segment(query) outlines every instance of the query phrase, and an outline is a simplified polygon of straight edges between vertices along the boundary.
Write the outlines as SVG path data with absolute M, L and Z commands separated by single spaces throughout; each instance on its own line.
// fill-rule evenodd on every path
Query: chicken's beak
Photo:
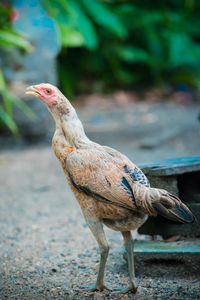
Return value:
M 36 87 L 37 86 L 30 86 L 26 88 L 26 92 L 25 93 L 29 95 L 34 95 L 32 96 L 40 97 L 40 94 Z

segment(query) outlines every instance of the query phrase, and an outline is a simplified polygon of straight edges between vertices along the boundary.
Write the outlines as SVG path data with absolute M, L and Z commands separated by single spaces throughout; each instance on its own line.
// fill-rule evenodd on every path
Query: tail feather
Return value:
M 186 223 L 191 223 L 195 221 L 195 217 L 189 209 L 178 197 L 173 195 L 162 189 L 150 188 L 144 186 L 140 184 L 134 184 L 133 188 L 133 192 L 136 200 L 137 207 L 144 211 L 146 213 L 151 216 L 156 216 L 157 214 L 161 215 L 166 218 L 177 222 Z
M 156 212 L 164 217 L 174 221 L 178 221 L 182 223 L 191 223 L 194 221 L 194 217 L 190 210 L 182 202 L 176 203 L 170 206 L 168 202 L 166 206 L 166 203 L 163 204 L 162 202 L 154 202 L 156 203 L 152 203 L 152 205 Z

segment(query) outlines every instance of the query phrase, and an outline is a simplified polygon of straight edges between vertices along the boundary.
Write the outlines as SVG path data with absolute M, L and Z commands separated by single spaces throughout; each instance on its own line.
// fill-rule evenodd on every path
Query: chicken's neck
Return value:
M 69 115 L 62 114 L 64 115 L 59 116 L 59 118 L 55 120 L 56 122 L 56 128 L 58 131 L 62 130 L 68 144 L 78 149 L 79 148 L 85 148 L 90 144 L 92 143 L 88 138 L 85 133 L 83 126 L 75 111 L 73 112 L 75 113 L 69 116 Z

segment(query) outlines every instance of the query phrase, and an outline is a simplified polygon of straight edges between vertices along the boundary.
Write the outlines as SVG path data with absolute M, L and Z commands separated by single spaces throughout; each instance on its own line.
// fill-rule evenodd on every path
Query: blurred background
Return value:
M 92 140 L 115 148 L 125 154 L 136 163 L 146 163 L 150 170 L 148 175 L 152 185 L 165 188 L 182 198 L 200 221 L 200 161 L 199 157 L 200 145 L 200 0 L 172 0 L 164 1 L 132 0 L 16 0 L 10 1 L 0 0 L 0 211 L 0 299 L 87 299 L 76 291 L 78 284 L 85 285 L 93 283 L 99 257 L 96 243 L 67 184 L 59 163 L 54 155 L 50 145 L 54 130 L 54 123 L 44 103 L 24 94 L 27 86 L 45 82 L 58 86 L 75 107 L 84 125 L 87 134 Z M 172 252 L 177 251 L 177 244 L 154 247 L 155 253 L 150 261 L 142 252 L 141 257 L 136 254 L 136 276 L 140 287 L 135 299 L 199 299 L 199 251 L 200 222 L 196 222 L 192 225 L 176 225 L 162 222 L 158 217 L 140 229 L 141 235 L 135 233 L 136 238 L 150 241 L 152 236 L 153 240 L 181 241 L 178 252 L 195 252 L 194 256 L 164 254 L 164 258 L 157 260 L 160 249 L 167 249 Z M 106 230 L 111 249 L 107 266 L 106 282 L 111 286 L 127 285 L 127 267 L 122 258 L 122 244 L 119 233 Z M 176 160 L 164 162 L 165 170 L 160 172 L 150 162 L 169 158 Z M 149 244 L 142 244 L 138 251 L 151 252 Z M 110 294 L 108 299 L 127 299 L 126 296 L 117 296 Z M 97 295 L 97 299 L 105 299 Z
M 199 141 L 198 125 L 200 76 L 200 22 L 199 15 L 200 3 L 196 0 L 157 1 L 153 3 L 149 1 L 104 0 L 57 0 L 51 1 L 23 0 L 3 1 L 0 7 L 0 121 L 1 140 L 5 146 L 12 136 L 28 144 L 32 141 L 50 141 L 53 131 L 53 123 L 45 106 L 35 99 L 27 99 L 23 91 L 28 85 L 43 82 L 49 82 L 58 86 L 68 98 L 72 100 L 85 124 L 89 136 L 99 142 L 106 143 L 119 148 L 127 154 L 135 152 L 137 162 L 163 158 L 198 154 L 199 146 L 193 145 Z M 162 148 L 165 144 L 165 152 L 161 154 Z M 186 136 L 183 142 L 183 132 Z M 148 149 L 155 149 L 153 153 Z

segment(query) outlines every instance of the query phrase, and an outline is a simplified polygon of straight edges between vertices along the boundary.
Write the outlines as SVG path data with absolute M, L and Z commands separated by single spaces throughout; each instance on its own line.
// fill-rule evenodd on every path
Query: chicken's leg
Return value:
M 109 251 L 109 247 L 107 242 L 105 234 L 103 229 L 103 225 L 97 220 L 91 219 L 86 219 L 86 220 L 91 231 L 96 239 L 99 246 L 100 252 L 100 261 L 98 274 L 95 286 L 93 287 L 82 287 L 80 288 L 86 290 L 90 291 L 94 291 L 98 290 L 101 291 L 105 289 L 106 289 L 110 290 L 104 285 L 104 272 L 107 259 Z
M 122 234 L 124 241 L 125 248 L 127 253 L 128 267 L 130 284 L 127 288 L 120 291 L 119 293 L 125 293 L 131 291 L 134 293 L 137 291 L 137 285 L 135 276 L 134 265 L 134 259 L 133 254 L 134 242 L 130 231 L 125 231 L 127 232 L 122 232 Z

